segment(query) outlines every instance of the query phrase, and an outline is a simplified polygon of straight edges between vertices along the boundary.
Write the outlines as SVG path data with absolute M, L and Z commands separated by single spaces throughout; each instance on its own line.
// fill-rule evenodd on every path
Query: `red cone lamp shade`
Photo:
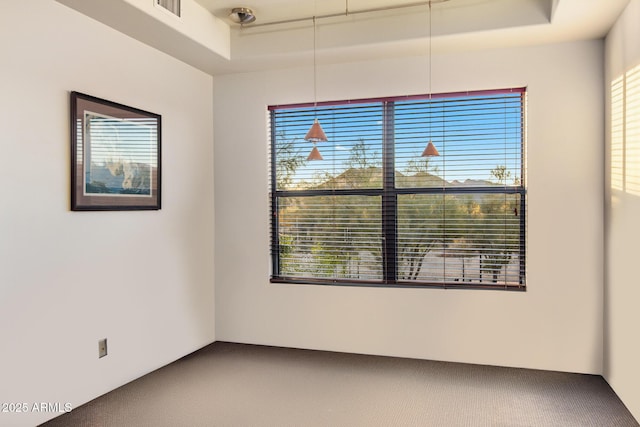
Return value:
M 424 157 L 439 156 L 439 153 L 434 145 L 431 140 L 430 140 L 427 145 L 421 156 Z
M 304 139 L 308 141 L 317 142 L 322 141 L 326 142 L 327 138 L 317 118 L 316 117 L 313 124 L 306 135 Z
M 315 145 L 314 146 L 312 150 L 307 158 L 307 161 L 318 160 L 323 160 L 323 158 L 321 154 Z

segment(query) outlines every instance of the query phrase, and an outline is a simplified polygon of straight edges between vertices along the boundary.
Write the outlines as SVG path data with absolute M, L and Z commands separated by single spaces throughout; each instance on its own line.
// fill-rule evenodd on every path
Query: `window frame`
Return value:
M 526 155 L 526 87 L 517 88 L 459 92 L 335 101 L 268 106 L 270 135 L 269 154 L 270 184 L 269 188 L 270 206 L 270 226 L 271 266 L 270 283 L 406 288 L 471 289 L 526 291 L 527 221 Z M 520 147 L 521 171 L 520 184 L 511 186 L 437 187 L 396 187 L 395 180 L 396 169 L 394 115 L 396 101 L 402 101 L 496 95 L 520 92 L 521 100 L 521 130 Z M 398 196 L 413 194 L 435 194 L 439 195 L 474 194 L 500 194 L 520 196 L 519 207 L 519 284 L 504 283 L 488 284 L 480 282 L 418 281 L 398 278 Z M 381 103 L 383 107 L 382 156 L 382 188 L 279 190 L 277 186 L 276 169 L 276 123 L 274 113 L 279 110 L 338 106 L 350 104 L 369 104 Z M 284 277 L 279 275 L 280 259 L 278 208 L 280 198 L 326 196 L 377 196 L 381 197 L 382 257 L 382 281 L 334 278 Z

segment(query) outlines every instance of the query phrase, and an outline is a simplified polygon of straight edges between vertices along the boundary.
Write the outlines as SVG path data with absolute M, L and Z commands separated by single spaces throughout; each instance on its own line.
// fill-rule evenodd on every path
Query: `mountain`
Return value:
M 333 189 L 343 189 L 382 188 L 382 168 L 378 167 L 370 167 L 366 168 L 350 168 L 335 177 L 330 177 L 322 183 L 311 188 L 320 190 Z M 444 187 L 483 187 L 500 185 L 487 180 L 471 179 L 467 179 L 463 181 L 455 180 L 448 182 L 436 175 L 426 172 L 419 172 L 408 175 L 396 170 L 395 180 L 397 188 Z

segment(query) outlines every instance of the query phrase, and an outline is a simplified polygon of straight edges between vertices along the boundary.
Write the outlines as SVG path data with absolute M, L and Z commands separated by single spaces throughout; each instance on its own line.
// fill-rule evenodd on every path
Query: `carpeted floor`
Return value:
M 597 376 L 384 357 L 279 348 L 217 342 L 148 375 L 119 388 L 43 425 L 47 427 L 101 426 L 189 426 L 350 426 L 563 426 L 623 427 L 640 426 L 601 376 Z

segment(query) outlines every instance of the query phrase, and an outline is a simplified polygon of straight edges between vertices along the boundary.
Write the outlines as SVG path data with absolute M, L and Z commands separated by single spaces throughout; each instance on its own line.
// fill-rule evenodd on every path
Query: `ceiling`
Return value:
M 149 0 L 55 0 L 213 75 L 298 66 L 310 66 L 314 51 L 313 16 L 317 16 L 315 52 L 318 60 L 324 64 L 373 60 L 378 58 L 425 55 L 428 39 L 434 53 L 526 46 L 603 38 L 630 0 L 446 0 L 434 0 L 429 14 L 428 1 L 420 0 L 183 0 L 183 16 L 178 19 L 158 11 Z M 250 7 L 258 17 L 255 23 L 242 26 L 232 23 L 228 16 L 233 7 Z M 369 9 L 399 7 L 391 10 L 363 12 Z M 273 23 L 297 19 L 291 23 Z M 321 18 L 325 15 L 335 15 L 329 18 Z
M 382 56 L 420 55 L 425 53 L 425 41 L 429 35 L 428 2 L 417 0 L 240 0 L 195 0 L 213 14 L 231 24 L 231 62 L 220 65 L 219 72 L 233 72 L 265 68 L 294 66 L 313 53 L 313 20 L 308 20 L 289 24 L 269 25 L 274 22 L 344 13 L 344 16 L 317 20 L 317 56 L 324 63 L 366 60 Z M 449 0 L 431 5 L 431 35 L 434 52 L 482 49 L 552 43 L 604 37 L 630 0 Z M 241 27 L 228 19 L 229 11 L 234 7 L 250 7 L 257 17 L 256 22 Z M 409 5 L 415 5 L 394 10 L 357 14 L 362 10 Z M 347 7 L 352 14 L 345 16 Z

